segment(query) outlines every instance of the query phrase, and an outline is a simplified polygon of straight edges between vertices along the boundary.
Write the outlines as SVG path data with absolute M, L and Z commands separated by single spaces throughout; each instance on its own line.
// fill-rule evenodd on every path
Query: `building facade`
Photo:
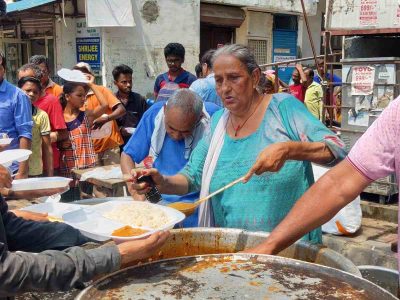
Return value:
M 222 0 L 207 1 L 193 0 L 128 0 L 134 23 L 130 26 L 106 26 L 88 27 L 85 17 L 93 13 L 85 2 L 91 0 L 45 0 L 28 1 L 24 0 L 9 4 L 7 16 L 1 19 L 0 32 L 0 48 L 6 53 L 8 60 L 8 77 L 11 81 L 15 76 L 15 70 L 34 54 L 43 54 L 49 57 L 53 73 L 62 67 L 71 68 L 81 58 L 87 60 L 97 72 L 98 80 L 112 89 L 113 82 L 111 72 L 114 66 L 123 63 L 133 67 L 135 90 L 151 98 L 155 76 L 167 69 L 164 59 L 163 49 L 168 42 L 180 42 L 187 48 L 184 68 L 194 73 L 194 68 L 203 52 L 211 48 L 216 48 L 229 43 L 239 43 L 247 45 L 251 48 L 260 64 L 311 55 L 310 45 L 305 29 L 300 1 Z M 320 50 L 320 34 L 325 1 L 307 0 L 305 4 L 318 54 Z M 282 75 L 291 73 L 290 68 L 282 69 Z M 119 1 L 108 0 L 111 4 Z

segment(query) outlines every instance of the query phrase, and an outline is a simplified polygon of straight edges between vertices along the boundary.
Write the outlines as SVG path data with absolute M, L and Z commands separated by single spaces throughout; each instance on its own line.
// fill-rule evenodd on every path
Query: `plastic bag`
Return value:
M 362 215 L 361 207 L 360 202 L 360 196 L 356 196 L 358 197 L 342 209 L 329 221 L 322 226 L 322 231 L 325 233 L 329 233 L 337 235 L 350 235 L 354 233 L 361 227 Z M 316 181 L 330 169 L 328 168 L 312 164 L 313 169 L 315 181 Z

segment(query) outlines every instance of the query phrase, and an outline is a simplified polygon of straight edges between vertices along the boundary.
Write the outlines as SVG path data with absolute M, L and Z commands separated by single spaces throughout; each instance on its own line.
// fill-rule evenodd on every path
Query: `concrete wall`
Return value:
M 332 17 L 329 26 L 330 29 L 365 29 L 388 28 L 398 28 L 400 24 L 399 7 L 399 0 L 377 0 L 375 4 L 371 1 L 372 4 L 361 6 L 362 0 L 354 0 L 350 1 L 346 0 L 333 0 Z
M 55 42 L 55 61 L 56 70 L 63 68 L 71 68 L 77 63 L 76 58 L 76 19 L 66 17 L 65 19 L 66 27 L 62 18 L 57 18 L 55 22 L 55 34 L 54 38 Z M 65 14 L 73 14 L 73 7 L 71 2 L 67 0 L 65 7 Z M 85 14 L 84 1 L 78 1 L 78 14 Z M 57 13 L 58 11 L 58 6 L 59 5 L 55 6 Z
M 148 97 L 152 95 L 154 82 L 157 75 L 163 72 L 167 71 L 163 50 L 166 44 L 173 42 L 178 42 L 184 45 L 186 52 L 185 62 L 183 67 L 194 74 L 194 68 L 198 60 L 200 45 L 199 46 L 200 23 L 200 0 L 193 0 L 189 1 L 185 0 L 168 1 L 160 0 L 132 0 L 132 7 L 136 26 L 127 28 L 102 28 L 102 34 L 103 56 L 103 69 L 108 71 L 103 73 L 103 83 L 108 87 L 113 88 L 113 81 L 111 71 L 114 66 L 123 63 L 128 65 L 134 69 L 134 89 L 140 93 Z M 151 9 L 143 10 L 143 5 L 151 3 Z
M 273 25 L 273 14 L 269 12 L 254 11 L 254 10 L 247 8 L 246 11 L 246 18 L 241 27 L 236 30 L 236 42 L 244 44 L 247 44 L 248 39 L 252 36 L 261 36 L 267 39 L 268 43 L 268 52 L 269 62 L 272 61 L 272 45 L 273 41 L 272 37 Z M 306 1 L 306 7 L 308 7 L 308 19 L 317 55 L 320 54 L 321 36 L 321 25 L 326 4 L 326 0 L 319 0 L 319 2 L 313 1 Z M 293 7 L 290 6 L 292 1 L 273 1 L 273 3 L 268 3 L 268 1 L 202 1 L 202 2 L 227 3 L 246 3 L 253 6 L 255 2 L 259 3 L 257 7 L 265 9 L 269 8 L 271 12 L 277 12 L 272 7 L 277 5 L 283 8 L 278 12 L 288 14 L 295 12 L 300 12 L 301 8 L 296 7 L 301 2 L 297 0 Z M 298 29 L 298 57 L 305 57 L 312 56 L 312 51 L 303 17 L 299 14 Z M 258 28 L 257 33 L 249 27 Z M 263 15 L 264 21 L 258 16 Z
M 240 28 L 236 29 L 236 42 L 242 44 L 247 45 L 249 39 L 254 39 L 267 40 L 267 52 L 268 62 L 272 62 L 272 45 L 273 23 L 273 15 L 269 13 L 249 10 L 245 10 L 246 14 L 246 17 Z
M 255 9 L 259 9 L 265 11 L 281 13 L 302 13 L 302 10 L 300 1 L 290 0 L 228 0 L 203 0 L 200 2 L 209 3 L 219 4 L 226 5 L 231 5 L 251 8 Z M 315 15 L 317 8 L 317 1 L 313 0 L 305 0 L 305 4 L 306 12 L 310 15 Z
M 317 55 L 321 54 L 321 27 L 323 16 L 324 11 L 325 13 L 326 0 L 319 0 L 317 12 L 314 16 L 309 16 L 308 19 L 313 40 L 316 52 Z M 301 57 L 309 57 L 313 56 L 312 51 L 311 45 L 309 40 L 306 26 L 304 20 L 302 16 L 300 16 L 299 19 L 298 44 L 300 52 L 299 55 Z
M 240 28 L 236 30 L 236 42 L 246 44 L 249 38 L 259 38 L 268 40 L 268 59 L 271 60 L 272 54 L 272 39 L 273 15 L 267 11 L 297 14 L 301 12 L 300 2 L 291 0 L 280 1 L 264 0 L 217 0 L 213 1 L 193 0 L 176 0 L 172 1 L 156 0 L 131 0 L 136 27 L 102 28 L 102 68 L 103 84 L 114 90 L 111 72 L 114 66 L 123 63 L 133 68 L 134 72 L 134 89 L 147 97 L 152 95 L 155 76 L 167 70 L 163 53 L 163 49 L 168 42 L 180 42 L 186 47 L 186 57 L 184 68 L 194 73 L 194 67 L 198 61 L 200 45 L 200 2 L 246 7 L 246 19 Z M 76 20 L 71 18 L 66 18 L 67 28 L 62 20 L 58 19 L 55 23 L 56 29 L 55 39 L 56 55 L 56 69 L 63 67 L 72 67 L 76 62 Z M 310 21 L 318 54 L 321 18 L 321 7 L 325 7 L 325 0 L 318 5 L 318 13 L 316 17 L 310 17 Z M 311 51 L 305 29 L 299 35 L 299 46 L 304 56 L 311 56 Z M 317 4 L 312 0 L 306 1 L 306 6 L 309 16 L 317 13 Z M 78 12 L 85 14 L 84 1 L 78 0 Z M 66 1 L 66 13 L 72 13 L 71 1 Z

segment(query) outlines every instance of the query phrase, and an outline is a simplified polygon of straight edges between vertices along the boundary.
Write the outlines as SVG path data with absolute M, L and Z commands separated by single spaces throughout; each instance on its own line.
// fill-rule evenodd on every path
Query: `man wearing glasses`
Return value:
M 159 75 L 156 79 L 154 87 L 154 91 L 155 99 L 158 101 L 168 100 L 168 99 L 176 89 L 183 88 L 187 88 L 197 79 L 196 76 L 182 68 L 182 64 L 184 63 L 185 53 L 185 49 L 182 44 L 178 43 L 169 43 L 164 49 L 164 54 L 169 71 Z
M 154 162 L 153 167 L 158 169 L 162 174 L 171 175 L 177 174 L 187 163 L 191 153 L 199 141 L 208 130 L 210 125 L 210 116 L 215 112 L 221 108 L 211 102 L 203 103 L 202 99 L 194 92 L 187 89 L 179 89 L 173 93 L 167 102 L 163 101 L 156 102 L 145 112 L 138 125 L 134 134 L 127 143 L 121 156 L 121 167 L 123 174 L 130 175 L 133 169 L 148 156 L 151 156 Z M 164 204 L 180 201 L 192 202 L 199 198 L 199 192 L 181 196 L 173 195 L 162 195 Z M 194 227 L 198 225 L 197 213 L 187 218 L 182 225 L 185 227 Z M 132 183 L 127 182 L 127 186 L 130 193 L 135 200 L 144 200 L 143 195 L 138 195 L 132 187 Z

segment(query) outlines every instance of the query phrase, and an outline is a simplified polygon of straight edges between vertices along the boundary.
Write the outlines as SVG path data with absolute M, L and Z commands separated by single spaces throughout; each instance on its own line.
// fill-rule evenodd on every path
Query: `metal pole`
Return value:
M 304 20 L 307 28 L 308 35 L 312 50 L 315 63 L 316 67 L 317 66 L 317 62 L 316 53 L 312 37 L 309 25 L 308 20 L 307 14 L 305 9 L 304 0 L 301 0 L 302 9 L 303 13 Z M 321 78 L 320 74 L 319 75 Z M 317 70 L 318 72 L 318 69 Z
M 314 57 L 306 57 L 304 58 L 300 58 L 292 60 L 283 61 L 279 62 L 265 64 L 259 65 L 260 68 L 273 67 L 273 66 L 282 65 L 288 65 L 292 63 L 302 62 L 303 61 L 314 60 Z M 327 55 L 329 56 L 335 56 L 342 55 L 342 53 L 340 52 L 335 52 L 337 53 L 329 54 Z M 318 58 L 322 58 L 325 56 L 323 55 L 319 55 L 315 57 Z
M 327 105 L 331 105 L 328 93 L 327 92 L 328 89 L 326 83 L 327 66 L 328 52 L 328 45 L 327 32 L 325 31 L 323 36 L 324 46 L 324 67 L 323 65 L 324 71 L 323 76 L 319 73 L 319 69 L 317 64 L 316 63 L 317 71 L 321 79 L 321 84 L 323 92 L 323 98 L 322 121 L 325 125 L 325 121 L 326 111 L 328 111 L 329 119 L 332 119 L 332 114 L 333 110 L 331 108 L 326 110 L 325 106 Z
M 324 97 L 324 101 L 323 106 L 333 106 L 333 84 L 326 82 L 328 81 L 327 74 L 328 64 L 328 59 L 331 58 L 330 53 L 330 47 L 331 33 L 327 30 L 329 27 L 331 22 L 331 18 L 333 2 L 334 1 L 328 0 L 327 7 L 327 11 L 325 17 L 325 29 L 323 37 L 324 43 L 324 75 L 322 78 L 322 85 Z M 335 108 L 329 108 L 327 109 L 330 121 L 330 127 L 332 127 L 332 122 L 334 118 L 334 114 Z M 330 67 L 331 75 L 332 80 L 333 78 L 333 64 Z M 325 113 L 323 113 L 323 119 L 325 123 Z M 329 95 L 327 92 L 329 89 Z

